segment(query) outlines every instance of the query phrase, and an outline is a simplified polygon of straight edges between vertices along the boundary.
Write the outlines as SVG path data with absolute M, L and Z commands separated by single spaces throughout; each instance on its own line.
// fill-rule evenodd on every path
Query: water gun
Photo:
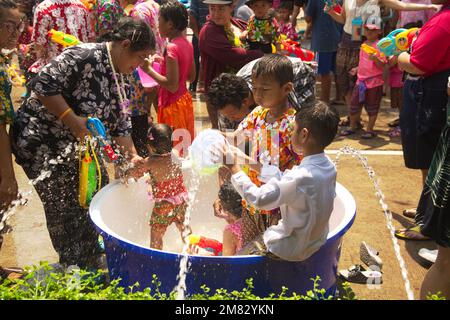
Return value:
M 188 236 L 188 238 L 189 244 L 194 245 L 196 245 L 206 250 L 211 252 L 216 256 L 222 255 L 222 252 L 223 246 L 221 242 L 217 240 L 209 238 L 194 234 L 192 234 Z
M 341 13 L 342 9 L 341 5 L 335 0 L 325 0 L 325 4 L 329 7 L 333 9 L 333 11 L 334 11 L 339 14 Z
M 419 29 L 415 28 L 407 29 L 401 28 L 393 31 L 383 38 L 378 42 L 377 46 L 380 50 L 383 53 L 387 56 L 398 55 L 402 52 L 407 51 L 411 45 L 413 40 L 417 33 Z
M 290 39 L 286 39 L 281 41 L 281 49 L 288 52 L 287 56 L 297 57 L 301 59 L 303 61 L 310 61 L 314 60 L 315 56 L 313 52 L 305 49 L 302 49 L 299 43 Z
M 380 52 L 375 48 L 371 46 L 364 43 L 363 43 L 360 48 L 365 52 L 370 55 L 376 55 L 381 54 L 379 55 L 384 56 L 384 53 L 382 52 Z
M 85 150 L 84 157 L 80 157 L 80 162 L 79 169 L 80 173 L 79 178 L 79 201 L 80 205 L 84 208 L 88 207 L 96 190 L 99 190 L 101 186 L 101 171 L 100 166 L 93 147 L 90 140 L 88 138 L 85 142 Z
M 81 1 L 88 10 L 91 11 L 94 5 L 94 1 L 90 0 L 81 0 Z
M 75 36 L 68 34 L 66 34 L 60 31 L 57 31 L 53 29 L 51 29 L 48 33 L 48 35 L 52 41 L 61 45 L 65 48 L 71 46 L 77 45 L 81 43 Z
M 118 156 L 113 149 L 111 145 L 107 142 L 106 137 L 106 131 L 104 126 L 101 121 L 97 118 L 93 118 L 89 117 L 87 122 L 87 126 L 88 130 L 92 133 L 93 136 L 97 137 L 100 144 L 111 162 L 115 162 L 118 158 Z

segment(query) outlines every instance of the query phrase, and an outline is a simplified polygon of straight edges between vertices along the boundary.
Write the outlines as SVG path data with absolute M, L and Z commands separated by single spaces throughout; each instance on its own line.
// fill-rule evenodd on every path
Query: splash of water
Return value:
M 188 236 L 192 233 L 190 225 L 191 219 L 191 214 L 193 210 L 194 204 L 199 187 L 200 183 L 200 176 L 198 171 L 193 168 L 190 161 L 186 160 L 184 164 L 187 168 L 191 174 L 191 178 L 187 187 L 189 196 L 188 205 L 186 210 L 185 217 L 183 224 L 184 227 L 182 235 L 184 243 L 181 255 L 182 255 L 180 262 L 179 274 L 178 274 L 177 278 L 179 282 L 175 288 L 177 300 L 185 300 L 186 282 L 186 276 L 190 266 L 189 261 L 189 255 L 187 254 L 189 246 Z
M 408 278 L 408 273 L 405 262 L 401 254 L 399 245 L 396 237 L 395 236 L 395 229 L 393 225 L 393 221 L 392 214 L 384 200 L 385 197 L 378 183 L 375 172 L 371 166 L 369 166 L 367 158 L 362 155 L 359 151 L 349 146 L 344 147 L 339 149 L 336 155 L 334 162 L 337 168 L 339 161 L 342 154 L 352 155 L 353 157 L 357 157 L 368 174 L 369 178 L 372 182 L 376 191 L 376 195 L 385 215 L 388 229 L 390 233 L 393 244 L 395 254 L 400 266 L 401 270 L 402 277 L 404 282 L 406 292 L 409 300 L 414 300 L 414 294 L 411 288 L 410 282 Z
M 0 234 L 4 228 L 5 228 L 7 220 L 14 214 L 16 213 L 18 207 L 21 206 L 19 207 L 25 206 L 28 202 L 29 197 L 32 192 L 30 191 L 22 192 L 24 191 L 19 191 L 17 200 L 12 201 L 8 208 L 5 210 L 0 212 L 2 214 L 2 218 L 0 221 Z

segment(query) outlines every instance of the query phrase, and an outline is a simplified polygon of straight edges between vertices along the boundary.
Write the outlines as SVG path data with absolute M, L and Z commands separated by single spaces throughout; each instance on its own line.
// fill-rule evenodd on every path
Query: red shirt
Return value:
M 243 48 L 232 46 L 227 37 L 223 26 L 218 26 L 210 20 L 208 20 L 200 31 L 199 38 L 199 45 L 201 56 L 201 61 L 203 69 L 205 82 L 205 91 L 207 91 L 213 79 L 220 75 L 221 73 L 226 72 L 231 68 L 238 70 L 249 62 L 258 58 L 262 57 L 263 53 L 258 50 L 247 50 Z M 235 19 L 231 19 L 232 24 L 242 30 L 242 31 L 246 29 L 246 23 L 240 20 Z
M 450 69 L 450 4 L 448 3 L 422 27 L 417 38 L 413 43 L 410 58 L 410 62 L 419 69 L 425 72 L 424 78 L 448 69 Z

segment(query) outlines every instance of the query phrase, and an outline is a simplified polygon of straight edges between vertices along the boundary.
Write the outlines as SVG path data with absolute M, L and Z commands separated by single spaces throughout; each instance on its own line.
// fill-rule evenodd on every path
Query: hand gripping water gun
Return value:
M 57 31 L 53 29 L 51 29 L 48 33 L 49 36 L 52 41 L 56 43 L 61 44 L 64 48 L 67 47 L 77 45 L 81 43 L 75 36 L 68 34 L 66 34 L 60 31 Z
M 371 46 L 364 43 L 363 43 L 360 48 L 365 52 L 370 55 L 374 54 L 375 55 L 381 54 L 379 55 L 384 56 L 384 53 L 382 52 L 380 52 L 375 48 Z
M 302 49 L 299 43 L 290 39 L 286 39 L 281 41 L 281 49 L 288 52 L 287 56 L 297 57 L 299 58 L 303 61 L 313 61 L 315 56 L 313 52 L 305 49 Z
M 407 51 L 411 45 L 413 40 L 417 33 L 419 29 L 417 28 L 405 29 L 401 28 L 393 31 L 383 38 L 378 42 L 377 46 L 380 50 L 383 53 L 387 56 L 398 55 L 402 52 Z
M 211 252 L 216 256 L 222 255 L 222 251 L 223 247 L 222 243 L 217 240 L 209 238 L 194 234 L 192 234 L 188 236 L 188 238 L 189 244 L 194 245 L 196 245 L 206 250 Z
M 107 142 L 106 137 L 106 133 L 105 128 L 101 121 L 97 118 L 93 118 L 89 117 L 87 123 L 87 127 L 92 134 L 93 136 L 97 137 L 100 144 L 108 157 L 111 161 L 111 162 L 115 162 L 118 158 L 118 156 L 113 149 L 111 145 Z

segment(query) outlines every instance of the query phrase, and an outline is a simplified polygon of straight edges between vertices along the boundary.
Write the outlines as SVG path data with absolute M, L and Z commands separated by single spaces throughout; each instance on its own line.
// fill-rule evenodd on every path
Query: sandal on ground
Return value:
M 406 209 L 403 211 L 403 215 L 406 217 L 411 218 L 415 218 L 415 217 L 417 210 L 416 208 L 411 208 L 413 209 Z
M 383 264 L 382 260 L 379 256 L 379 252 L 375 249 L 371 247 L 364 241 L 362 241 L 360 245 L 360 260 L 366 264 L 371 270 L 380 271 L 382 268 Z
M 361 136 L 362 139 L 371 139 L 377 136 L 376 132 L 372 131 L 368 131 L 363 134 Z
M 342 136 L 348 136 L 356 133 L 356 131 L 352 129 L 346 129 L 342 131 L 341 131 L 339 135 Z
M 400 122 L 399 118 L 396 119 L 391 122 L 389 124 L 388 122 L 388 126 L 392 128 L 398 127 Z
M 0 280 L 7 279 L 18 279 L 22 278 L 24 274 L 24 270 L 21 268 L 8 268 L 0 267 Z
M 399 229 L 395 231 L 395 236 L 400 239 L 405 240 L 427 241 L 431 239 L 421 234 L 419 225 L 414 227 L 403 229 Z
M 359 265 L 354 265 L 348 269 L 339 271 L 339 275 L 348 282 L 364 284 L 382 284 L 382 276 L 381 272 L 372 270 L 366 270 L 363 266 Z
M 389 131 L 388 135 L 392 138 L 392 137 L 396 137 L 401 136 L 401 129 L 399 127 L 395 127 L 395 128 Z
M 435 263 L 437 256 L 438 250 L 431 250 L 424 248 L 423 248 L 419 250 L 418 255 L 424 259 L 431 263 Z

